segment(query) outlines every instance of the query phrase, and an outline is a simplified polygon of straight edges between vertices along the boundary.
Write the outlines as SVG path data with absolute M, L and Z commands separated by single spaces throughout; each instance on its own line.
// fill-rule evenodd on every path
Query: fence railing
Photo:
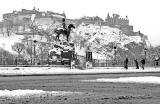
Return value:
M 115 60 L 117 61 L 113 60 L 102 60 L 104 61 L 100 60 L 93 60 L 93 67 L 124 67 L 124 60 Z M 158 66 L 158 64 L 157 66 L 155 61 L 148 61 L 146 60 L 145 66 L 149 67 Z M 130 67 L 135 67 L 136 64 L 135 64 L 134 60 L 129 60 L 128 65 Z M 139 66 L 141 66 L 141 62 L 139 60 L 138 62 Z
M 0 67 L 10 67 L 17 66 L 21 67 L 22 65 L 22 67 L 26 66 L 27 67 L 39 67 L 54 66 L 62 65 L 61 62 L 55 62 L 51 60 L 47 59 L 42 59 L 44 60 L 39 59 L 35 59 L 36 61 L 35 63 L 31 63 L 31 60 L 26 60 L 22 58 L 13 59 L 11 60 L 3 58 L 4 59 L 0 58 Z M 92 62 L 93 67 L 123 67 L 124 65 L 124 60 L 99 60 L 93 59 Z M 86 58 L 83 56 L 78 56 L 77 54 L 75 63 L 77 66 L 78 67 L 83 67 L 85 66 Z M 146 62 L 145 66 L 154 67 L 152 66 L 157 66 L 155 61 L 150 60 L 146 60 Z M 129 60 L 128 66 L 131 67 L 135 67 L 135 63 L 134 60 Z M 141 65 L 140 60 L 138 60 L 139 66 Z

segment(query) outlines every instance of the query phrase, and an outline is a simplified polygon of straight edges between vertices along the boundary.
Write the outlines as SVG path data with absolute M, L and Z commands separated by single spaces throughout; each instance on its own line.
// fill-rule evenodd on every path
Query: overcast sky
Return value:
M 33 9 L 34 6 L 40 10 L 40 11 L 44 11 L 48 10 L 50 11 L 62 13 L 64 11 L 65 11 L 67 18 L 78 18 L 84 16 L 97 16 L 97 15 L 105 19 L 107 15 L 107 13 L 114 14 L 116 13 L 121 15 L 123 17 L 128 16 L 130 21 L 130 25 L 134 25 L 134 31 L 140 31 L 148 36 L 150 41 L 152 45 L 156 45 L 160 44 L 160 12 L 159 14 L 160 6 L 160 1 L 158 0 L 5 0 L 1 0 L 0 7 L 0 19 L 2 19 L 2 14 L 11 12 L 14 10 L 28 9 Z

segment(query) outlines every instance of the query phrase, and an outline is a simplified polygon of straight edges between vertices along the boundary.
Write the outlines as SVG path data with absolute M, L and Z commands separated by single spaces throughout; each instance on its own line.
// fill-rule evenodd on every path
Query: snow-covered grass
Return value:
M 33 90 L 28 89 L 22 90 L 24 89 L 19 89 L 17 90 L 0 90 L 0 97 L 23 97 L 34 96 L 38 96 L 46 94 L 52 94 L 53 96 L 62 95 L 69 95 L 74 93 L 81 94 L 81 92 L 76 92 L 62 91 L 50 91 L 36 90 L 37 89 Z
M 103 78 L 92 80 L 83 80 L 81 81 L 88 82 L 107 82 L 122 83 L 140 83 L 147 84 L 145 83 L 152 84 L 160 84 L 160 77 L 152 76 L 143 76 L 141 77 L 127 77 L 113 78 Z
M 107 73 L 130 73 L 134 72 L 132 73 L 139 72 L 160 72 L 160 68 L 150 68 L 152 67 L 145 68 L 145 70 L 140 69 L 136 69 L 132 67 L 131 67 L 127 70 L 123 69 L 125 68 L 119 67 L 110 67 L 106 68 L 108 67 L 95 68 L 83 70 L 77 69 L 71 69 L 68 67 L 64 68 L 66 67 L 0 67 L 0 75 L 34 75 L 38 74 L 36 75 L 44 74 L 42 75 L 47 74 L 45 75 L 50 74 L 90 74 Z

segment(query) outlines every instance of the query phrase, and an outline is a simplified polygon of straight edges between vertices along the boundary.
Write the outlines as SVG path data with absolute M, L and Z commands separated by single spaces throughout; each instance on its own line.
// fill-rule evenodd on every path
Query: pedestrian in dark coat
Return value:
M 128 58 L 126 58 L 124 62 L 124 68 L 127 69 L 128 69 Z
M 18 60 L 16 56 L 14 63 L 15 62 L 16 67 L 18 63 Z
M 139 65 L 137 59 L 134 60 L 136 67 L 136 69 L 139 69 Z
M 145 59 L 144 58 L 141 60 L 142 68 L 144 70 L 145 63 Z
M 155 60 L 155 67 L 158 67 L 159 65 L 159 57 L 156 57 Z

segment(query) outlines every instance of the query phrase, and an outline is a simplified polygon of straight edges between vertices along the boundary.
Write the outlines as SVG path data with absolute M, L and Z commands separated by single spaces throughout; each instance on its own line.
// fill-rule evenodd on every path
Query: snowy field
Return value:
M 75 69 L 71 69 L 68 67 L 64 68 L 66 67 L 0 67 L 0 75 L 34 75 L 38 74 L 36 75 L 45 74 L 94 74 L 98 73 L 96 74 L 103 73 L 123 73 L 140 72 L 160 72 L 160 68 L 149 68 L 151 67 L 145 68 L 145 70 L 140 69 L 136 69 L 131 67 L 127 70 L 123 69 L 125 68 L 119 67 L 104 67 L 98 68 L 98 67 L 90 69 L 85 70 Z
M 37 89 L 33 90 L 28 89 L 22 90 L 24 89 L 20 89 L 16 90 L 0 90 L 0 97 L 27 97 L 32 96 L 32 97 L 34 96 L 38 96 L 48 94 L 52 94 L 52 96 L 64 95 L 79 94 L 83 94 L 80 92 L 71 92 L 67 91 L 69 92 L 65 91 L 50 91 L 36 90 Z
M 105 82 L 108 83 L 106 82 L 120 83 L 134 83 L 149 84 L 160 84 L 160 77 L 152 76 L 143 76 L 141 77 L 127 77 L 113 78 L 104 78 L 92 80 L 83 80 L 81 81 L 88 82 Z

